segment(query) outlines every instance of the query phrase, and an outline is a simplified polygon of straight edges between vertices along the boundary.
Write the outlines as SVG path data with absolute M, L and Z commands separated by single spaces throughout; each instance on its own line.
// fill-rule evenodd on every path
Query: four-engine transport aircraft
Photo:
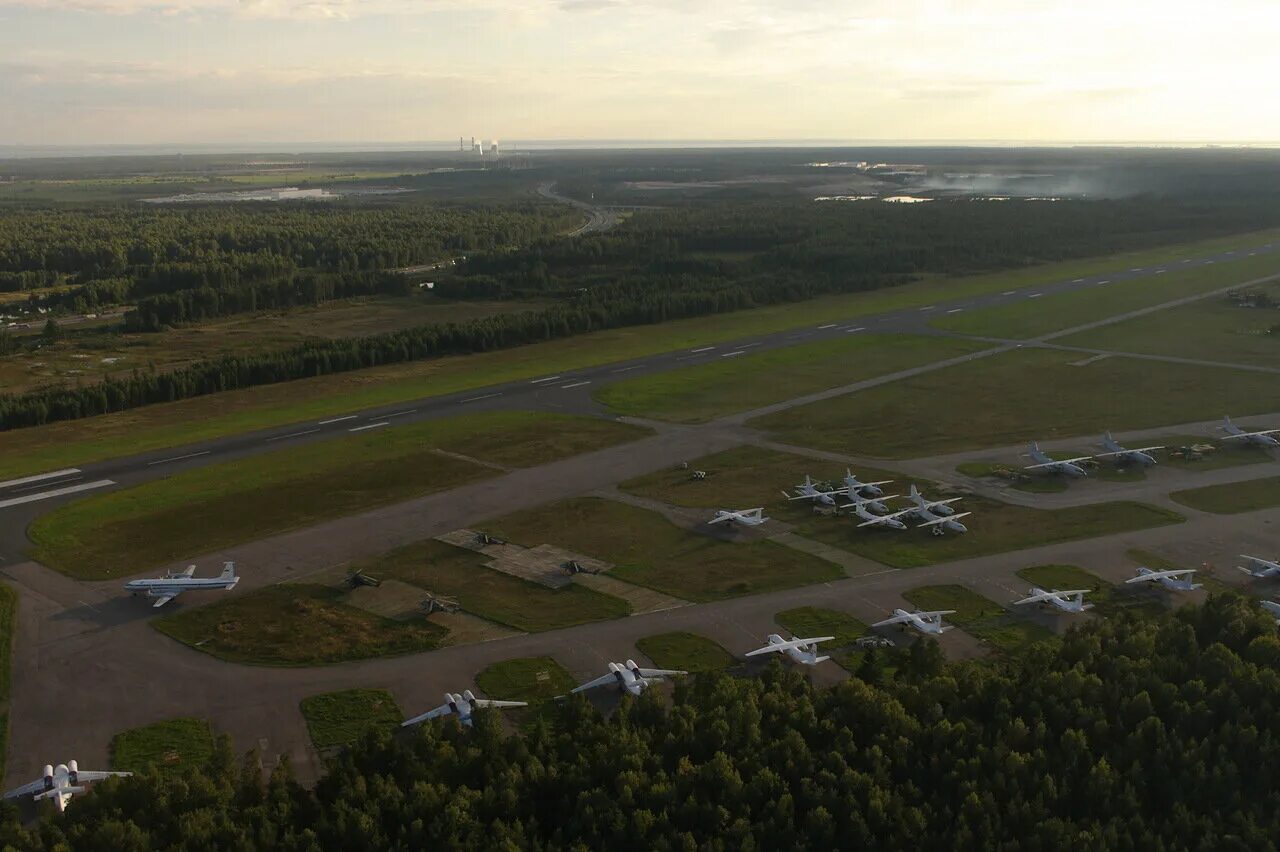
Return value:
M 1150 453 L 1154 451 L 1164 449 L 1164 446 L 1155 446 L 1133 449 L 1125 447 L 1115 440 L 1108 430 L 1102 438 L 1101 445 L 1106 451 L 1096 456 L 1096 458 L 1113 458 L 1117 464 L 1137 464 L 1143 466 L 1150 466 L 1158 464 Z
M 1125 581 L 1126 584 L 1134 584 L 1146 582 L 1157 582 L 1168 589 L 1182 592 L 1191 591 L 1201 588 L 1202 584 L 1195 583 L 1189 578 L 1195 573 L 1196 569 L 1180 569 L 1157 571 L 1144 567 L 1138 567 L 1137 575 Z
M 783 492 L 784 496 L 791 500 L 813 500 L 826 505 L 834 505 L 833 496 L 840 492 L 827 492 L 820 490 L 807 473 L 804 482 L 795 486 L 796 491 L 794 495 Z
M 1093 607 L 1093 604 L 1084 604 L 1084 596 L 1088 590 L 1047 591 L 1038 587 L 1031 587 L 1028 596 L 1012 604 L 1016 606 L 1036 603 L 1049 604 L 1065 612 L 1072 613 L 1081 613 Z
M 1245 565 L 1237 566 L 1239 570 L 1256 578 L 1267 578 L 1280 576 L 1280 562 L 1267 560 L 1257 557 L 1242 554 L 1241 558 L 1245 560 Z
M 627 660 L 626 665 L 613 662 L 608 663 L 608 673 L 600 677 L 575 687 L 571 692 L 576 693 L 611 684 L 616 685 L 622 691 L 638 696 L 651 684 L 662 681 L 671 676 L 686 675 L 687 671 L 677 670 L 653 669 L 639 667 L 633 660 Z
M 1222 440 L 1235 440 L 1261 447 L 1268 448 L 1280 446 L 1280 440 L 1273 436 L 1280 433 L 1280 429 L 1252 431 L 1246 431 L 1235 425 L 1228 416 L 1224 416 L 1223 423 L 1216 428 L 1226 433 Z
M 745 656 L 750 657 L 771 653 L 784 653 L 796 663 L 812 666 L 831 658 L 828 656 L 818 656 L 817 651 L 818 643 L 834 640 L 835 636 L 828 636 L 808 638 L 794 638 L 785 641 L 779 634 L 770 634 L 767 638 L 767 644 L 763 647 L 746 653 Z
M 461 694 L 445 693 L 446 702 L 438 707 L 400 723 L 403 728 L 429 720 L 449 715 L 457 715 L 459 723 L 471 727 L 475 710 L 482 708 L 502 708 L 527 706 L 527 702 L 515 701 L 506 701 L 476 698 L 470 690 L 466 690 Z
M 88 788 L 83 784 L 112 777 L 125 777 L 133 774 L 129 772 L 79 770 L 76 760 L 71 760 L 64 764 L 59 764 L 56 768 L 50 765 L 45 765 L 42 778 L 7 792 L 2 797 L 7 800 L 30 796 L 35 801 L 46 799 L 52 800 L 60 813 L 65 811 L 66 805 L 74 795 L 85 792 Z
M 1090 456 L 1080 457 L 1062 460 L 1055 460 L 1041 450 L 1037 442 L 1033 441 L 1028 445 L 1028 452 L 1024 454 L 1037 463 L 1025 467 L 1024 470 L 1043 470 L 1050 473 L 1056 473 L 1075 478 L 1082 478 L 1087 477 L 1087 472 L 1078 463 L 1090 460 Z
M 873 628 L 898 624 L 912 627 L 922 633 L 938 635 L 952 629 L 952 625 L 944 625 L 942 621 L 943 616 L 956 613 L 954 610 L 934 611 L 920 611 L 910 612 L 897 608 L 891 618 L 872 624 Z
M 156 579 L 141 579 L 129 581 L 124 586 L 126 590 L 156 599 L 153 608 L 162 606 L 183 592 L 193 590 L 232 590 L 239 581 L 233 562 L 226 562 L 221 574 L 214 578 L 194 578 L 195 566 L 189 566 L 186 570 L 168 573 L 165 577 Z
M 717 510 L 716 516 L 707 523 L 710 524 L 727 523 L 734 524 L 740 524 L 746 526 L 759 526 L 770 519 L 763 516 L 763 507 L 757 507 L 752 509 L 738 510 Z

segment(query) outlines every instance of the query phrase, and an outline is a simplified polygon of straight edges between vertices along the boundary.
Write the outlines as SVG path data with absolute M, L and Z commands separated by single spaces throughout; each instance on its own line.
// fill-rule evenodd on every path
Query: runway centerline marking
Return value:
M 497 397 L 502 395 L 501 391 L 493 393 L 467 398 L 460 400 L 461 403 L 472 402 Z
M 53 487 L 66 485 L 83 479 L 83 475 L 73 475 L 54 481 L 50 481 L 9 489 L 14 493 L 20 493 L 36 491 L 43 488 Z
M 266 442 L 272 442 L 317 433 L 321 431 L 320 429 L 316 428 L 317 429 L 312 429 L 269 438 Z
M 82 492 L 115 484 L 113 480 L 105 479 L 87 483 L 80 484 L 5 500 L 0 502 L 0 509 L 22 504 L 48 499 L 69 494 Z
M 823 330 L 833 328 L 838 324 L 835 323 L 829 323 L 831 324 L 822 325 L 818 327 L 819 330 Z
M 1039 298 L 1045 294 L 1042 293 L 1034 293 L 1027 296 L 1028 299 L 1032 299 Z
M 738 350 L 721 354 L 720 357 L 724 358 L 737 356 L 738 355 L 745 354 L 745 350 Z
M 176 457 L 172 457 L 148 463 L 148 466 L 153 466 L 161 464 L 183 460 L 211 454 L 212 450 L 206 450 Z
M 1017 291 L 1013 290 L 1008 290 L 1010 291 L 1005 291 L 1000 295 L 1007 296 L 1012 295 Z
M 705 347 L 689 350 L 694 354 L 699 353 L 710 351 L 715 349 L 715 346 L 709 346 Z
M 360 426 L 354 427 L 348 430 L 350 432 L 356 432 L 374 429 L 390 425 L 388 421 L 382 421 L 374 423 L 362 425 Z
M 621 373 L 640 368 L 646 365 L 643 364 L 639 364 L 621 368 L 615 369 L 610 372 L 614 373 Z
M 69 468 L 42 474 L 25 477 L 23 478 L 0 482 L 0 490 L 36 482 L 67 476 L 82 472 L 77 468 Z
M 855 333 L 867 330 L 865 327 L 857 327 L 855 328 L 847 329 L 845 333 Z
M 319 421 L 318 425 L 329 425 L 335 423 L 356 419 L 359 415 L 354 414 L 335 418 L 327 420 Z
M 388 419 L 403 416 L 414 413 L 416 413 L 417 409 L 407 409 L 383 415 L 383 417 Z
M 562 389 L 570 389 L 579 387 L 591 384 L 591 381 L 582 381 L 574 383 L 559 386 Z
M 961 312 L 965 309 L 962 308 L 955 308 L 947 311 L 948 314 L 953 314 Z
M 546 377 L 537 379 L 530 381 L 530 384 L 536 384 L 553 381 L 561 378 L 561 375 L 553 375 L 555 376 Z

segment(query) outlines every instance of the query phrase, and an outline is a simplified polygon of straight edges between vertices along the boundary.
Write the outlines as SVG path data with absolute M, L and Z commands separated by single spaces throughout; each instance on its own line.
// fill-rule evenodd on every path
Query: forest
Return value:
M 1280 648 L 1275 625 L 1248 599 L 1227 593 L 1175 613 L 1098 619 L 1009 657 L 947 664 L 933 641 L 915 643 L 891 676 L 854 676 L 832 688 L 816 689 L 797 671 L 774 663 L 758 677 L 706 674 L 679 683 L 672 698 L 655 689 L 604 717 L 580 697 L 534 714 L 515 734 L 505 733 L 500 717 L 482 711 L 473 730 L 446 722 L 395 736 L 376 733 L 336 758 L 313 791 L 301 787 L 283 764 L 264 782 L 253 753 L 238 762 L 224 741 L 205 772 L 178 777 L 150 773 L 98 785 L 59 818 L 50 811 L 26 828 L 9 805 L 0 822 L 0 845 L 13 850 L 352 850 L 485 849 L 747 850 L 911 848 L 925 850 L 1274 850 L 1280 835 Z

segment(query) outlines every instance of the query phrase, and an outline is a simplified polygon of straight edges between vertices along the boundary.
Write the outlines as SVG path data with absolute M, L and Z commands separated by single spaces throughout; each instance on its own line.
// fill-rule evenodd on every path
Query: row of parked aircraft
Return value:
M 1166 448 L 1162 446 L 1130 448 L 1124 446 L 1113 438 L 1110 432 L 1106 432 L 1100 441 L 1104 452 L 1095 455 L 1064 459 L 1054 459 L 1040 449 L 1038 442 L 1031 442 L 1025 455 L 1035 463 L 1024 467 L 1024 470 L 1059 474 L 1074 478 L 1082 478 L 1088 476 L 1083 463 L 1095 460 L 1110 459 L 1120 466 L 1133 465 L 1145 467 L 1158 464 L 1152 453 Z M 1222 440 L 1266 448 L 1280 447 L 1280 439 L 1274 437 L 1280 433 L 1280 429 L 1247 431 L 1234 424 L 1228 416 L 1224 416 L 1223 422 L 1215 428 L 1224 433 Z

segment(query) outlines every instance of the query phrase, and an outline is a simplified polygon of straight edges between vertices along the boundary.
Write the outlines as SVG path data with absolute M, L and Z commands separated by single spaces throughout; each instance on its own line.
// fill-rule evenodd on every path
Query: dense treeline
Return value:
M 831 689 L 814 689 L 803 675 L 775 664 L 757 679 L 708 674 L 678 685 L 670 702 L 655 689 L 636 701 L 627 697 L 607 720 L 580 698 L 548 709 L 509 737 L 497 715 L 481 712 L 473 729 L 429 723 L 400 738 L 373 735 L 338 758 L 313 792 L 294 783 L 285 765 L 263 784 L 253 754 L 238 768 L 225 743 L 205 773 L 163 780 L 148 775 L 98 784 L 92 793 L 26 831 L 11 816 L 0 831 L 9 848 L 29 850 L 300 850 L 536 849 L 687 850 L 894 849 L 1053 852 L 1060 850 L 1275 850 L 1280 834 L 1280 647 L 1274 624 L 1245 599 L 1227 594 L 1172 615 L 1092 621 L 1064 637 L 1000 661 L 945 664 L 932 640 L 913 645 L 890 682 L 878 684 L 855 677 Z

